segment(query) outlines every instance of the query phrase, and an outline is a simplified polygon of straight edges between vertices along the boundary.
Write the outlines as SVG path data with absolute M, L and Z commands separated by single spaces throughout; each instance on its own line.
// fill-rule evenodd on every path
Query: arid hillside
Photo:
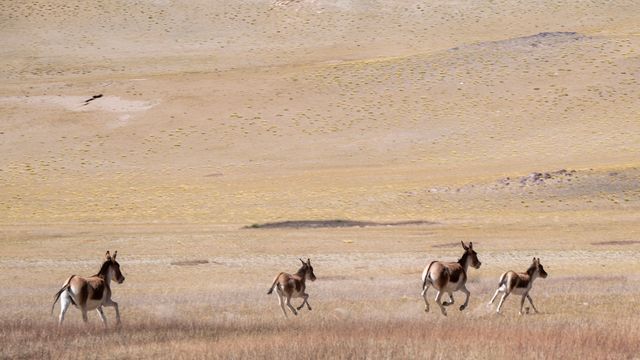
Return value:
M 439 200 L 429 195 L 405 201 L 406 196 L 439 186 L 451 186 L 563 169 L 601 172 L 634 173 L 639 153 L 638 91 L 639 41 L 632 26 L 619 28 L 630 12 L 619 11 L 615 29 L 594 31 L 599 17 L 590 25 L 556 25 L 517 33 L 507 27 L 480 39 L 454 31 L 449 40 L 428 33 L 456 25 L 467 32 L 469 19 L 438 21 L 416 9 L 356 6 L 351 8 L 313 2 L 255 3 L 251 9 L 201 8 L 195 2 L 187 9 L 158 1 L 123 7 L 107 1 L 92 9 L 74 8 L 83 14 L 59 29 L 65 40 L 48 39 L 43 46 L 9 43 L 3 59 L 16 68 L 6 74 L 0 100 L 3 115 L 0 180 L 7 185 L 2 195 L 3 222 L 148 222 L 159 221 L 240 223 L 309 218 L 443 219 L 441 214 L 423 205 Z M 175 29 L 194 29 L 179 39 L 186 43 L 197 41 L 207 16 L 222 17 L 239 27 L 232 32 L 244 41 L 287 47 L 288 51 L 246 48 L 237 43 L 212 53 L 202 49 L 192 53 L 164 43 L 167 35 L 155 28 L 174 22 L 180 13 L 191 20 Z M 273 32 L 292 32 L 285 42 L 240 35 L 250 26 L 272 29 L 273 16 L 293 20 L 308 16 L 318 21 L 327 17 L 346 26 L 339 36 L 325 34 L 340 50 L 328 50 L 308 58 L 294 40 L 303 34 L 292 26 Z M 45 5 L 18 6 L 7 14 L 6 41 L 25 36 L 19 29 L 45 15 L 66 20 L 63 5 L 50 12 Z M 422 48 L 411 48 L 394 39 L 394 48 L 368 41 L 364 49 L 347 50 L 367 32 L 353 30 L 373 26 L 371 12 L 383 17 L 390 35 L 411 39 Z M 69 45 L 72 38 L 104 32 L 113 45 L 107 54 L 96 44 Z M 152 18 L 165 7 L 172 9 L 133 37 L 131 18 L 145 13 Z M 97 65 L 76 51 L 109 58 L 103 62 L 129 62 L 137 67 L 122 70 Z M 27 27 L 32 39 L 52 37 L 54 22 L 43 22 L 40 27 Z M 255 59 L 253 66 L 238 60 L 235 67 L 215 67 L 217 55 Z M 104 28 L 105 6 L 113 6 L 115 29 Z M 482 22 L 499 16 L 484 8 L 472 8 Z M 539 11 L 518 3 L 515 7 L 535 19 Z M 43 61 L 61 62 L 37 65 L 49 70 L 34 73 L 26 69 Z M 255 26 L 235 18 L 255 13 Z M 215 35 L 226 22 L 213 21 L 210 29 Z M 444 18 L 461 9 L 438 8 Z M 307 47 L 324 48 L 306 36 Z M 261 50 L 283 58 L 274 63 Z M 638 192 L 616 195 L 637 200 Z M 423 22 L 429 31 L 419 32 L 414 28 Z M 44 52 L 38 56 L 25 55 L 36 48 Z M 409 16 L 415 21 L 399 22 L 398 18 Z M 126 49 L 139 53 L 134 60 Z M 404 24 L 396 29 L 388 21 Z M 446 44 L 426 46 L 435 40 Z M 152 49 L 134 44 L 143 41 Z M 94 19 L 90 25 L 80 20 Z

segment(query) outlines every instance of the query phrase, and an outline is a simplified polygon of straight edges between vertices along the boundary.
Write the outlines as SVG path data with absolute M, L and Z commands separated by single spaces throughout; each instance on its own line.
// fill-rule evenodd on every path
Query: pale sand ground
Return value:
M 479 309 L 502 270 L 524 269 L 533 255 L 540 256 L 552 276 L 539 284 L 542 307 L 570 323 L 586 312 L 591 320 L 607 323 L 608 315 L 624 311 L 607 305 L 624 299 L 637 305 L 640 216 L 640 87 L 640 5 L 637 1 L 593 2 L 441 2 L 385 1 L 374 5 L 341 1 L 253 1 L 244 3 L 147 1 L 133 3 L 109 0 L 87 6 L 85 2 L 53 1 L 7 2 L 0 7 L 0 271 L 3 319 L 47 319 L 50 296 L 68 274 L 92 274 L 105 249 L 119 249 L 128 281 L 114 291 L 133 318 L 180 316 L 179 308 L 193 318 L 224 315 L 279 319 L 274 299 L 262 296 L 276 271 L 295 271 L 297 256 L 313 257 L 320 281 L 313 284 L 313 302 L 323 317 L 339 308 L 364 318 L 425 316 L 420 314 L 419 273 L 429 258 L 457 258 L 459 249 L 440 245 L 475 240 L 485 266 L 472 274 L 475 288 L 472 314 L 488 315 Z M 430 220 L 437 225 L 351 229 L 283 230 L 241 230 L 244 225 L 274 221 L 339 218 L 372 221 Z M 564 169 L 577 171 L 571 176 L 555 176 L 542 184 L 520 183 L 521 176 Z M 229 302 L 227 276 L 241 280 L 241 300 Z M 209 264 L 188 267 L 170 266 L 171 261 L 207 259 Z M 146 291 L 166 297 L 159 305 L 148 305 Z M 105 96 L 83 105 L 85 100 L 98 93 Z M 625 295 L 615 297 L 621 281 Z M 200 309 L 190 313 L 184 302 Z M 592 293 L 580 292 L 582 282 Z

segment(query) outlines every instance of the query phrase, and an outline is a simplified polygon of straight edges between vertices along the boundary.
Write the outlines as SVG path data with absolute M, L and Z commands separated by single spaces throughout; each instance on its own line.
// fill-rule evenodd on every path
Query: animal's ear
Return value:
M 469 249 L 473 249 L 473 247 L 472 242 L 469 242 L 469 247 L 468 245 Z
M 302 265 L 306 265 L 306 263 L 300 258 L 298 259 L 301 261 Z
M 112 261 L 113 259 L 115 262 L 117 254 L 117 250 L 115 251 L 114 252 L 114 253 L 112 257 Z
M 308 258 L 307 261 L 307 265 L 311 266 L 310 262 L 310 258 Z
M 468 250 L 469 248 L 465 245 L 463 241 L 461 241 L 462 246 L 464 250 Z
M 106 251 L 105 258 L 105 260 L 111 260 L 111 256 L 109 251 Z
M 539 262 L 538 261 L 534 256 L 532 262 L 535 263 Z

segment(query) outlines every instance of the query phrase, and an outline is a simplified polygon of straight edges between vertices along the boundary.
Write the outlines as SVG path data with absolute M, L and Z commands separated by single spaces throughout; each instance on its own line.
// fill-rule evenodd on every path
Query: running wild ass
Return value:
M 62 288 L 55 294 L 51 312 L 53 312 L 56 302 L 60 299 L 61 306 L 59 318 L 59 326 L 63 323 L 65 314 L 71 304 L 80 309 L 82 313 L 83 321 L 87 323 L 87 312 L 96 309 L 105 327 L 108 325 L 102 307 L 105 306 L 111 306 L 115 308 L 117 325 L 120 326 L 120 317 L 118 304 L 111 299 L 111 290 L 110 285 L 111 281 L 114 277 L 117 282 L 121 284 L 125 279 L 120 270 L 120 264 L 116 261 L 117 251 L 115 251 L 112 257 L 107 250 L 105 259 L 98 273 L 90 277 L 82 277 L 73 275 L 66 280 Z
M 522 315 L 523 306 L 526 297 L 537 314 L 538 312 L 532 301 L 529 291 L 531 290 L 534 280 L 539 277 L 544 278 L 548 276 L 541 263 L 539 258 L 534 257 L 531 265 L 524 273 L 517 273 L 513 271 L 509 271 L 502 274 L 500 279 L 499 286 L 488 305 L 491 306 L 499 293 L 503 293 L 496 312 L 499 314 L 504 302 L 508 295 L 512 293 L 518 295 L 522 295 L 519 314 Z
M 316 277 L 314 273 L 309 258 L 306 262 L 299 258 L 303 266 L 293 275 L 283 272 L 279 273 L 275 278 L 267 293 L 267 294 L 271 294 L 275 287 L 278 297 L 279 304 L 286 319 L 287 315 L 285 308 L 285 302 L 294 315 L 297 315 L 297 310 L 301 310 L 306 303 L 308 310 L 312 310 L 308 302 L 309 295 L 305 292 L 306 287 L 305 282 L 308 279 L 312 281 L 316 281 Z M 296 310 L 291 304 L 291 298 L 303 298 L 303 302 Z
M 474 249 L 471 241 L 467 247 L 461 240 L 462 247 L 465 251 L 460 259 L 456 262 L 451 262 L 433 261 L 425 268 L 422 274 L 423 286 L 422 295 L 425 302 L 425 312 L 428 312 L 430 308 L 427 298 L 427 291 L 431 285 L 438 291 L 435 300 L 443 315 L 448 315 L 445 306 L 453 305 L 454 301 L 452 293 L 456 291 L 461 291 L 466 294 L 465 302 L 460 307 L 460 311 L 464 310 L 468 304 L 470 293 L 466 288 L 467 272 L 469 266 L 479 269 L 481 264 Z M 445 292 L 449 295 L 449 301 L 444 303 L 440 300 Z

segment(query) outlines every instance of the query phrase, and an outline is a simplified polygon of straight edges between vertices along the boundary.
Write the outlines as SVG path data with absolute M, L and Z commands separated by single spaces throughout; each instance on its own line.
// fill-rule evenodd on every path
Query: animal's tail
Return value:
M 429 276 L 431 266 L 437 261 L 432 261 L 429 265 L 427 269 L 423 280 L 422 288 L 424 292 L 424 290 L 427 284 L 427 282 L 431 282 L 431 280 Z
M 76 275 L 72 275 L 65 283 L 61 289 L 54 295 L 54 301 L 52 305 L 51 312 L 52 315 L 56 304 L 62 293 L 70 288 L 70 283 L 71 279 Z
M 498 286 L 499 287 L 506 284 L 506 278 L 507 272 L 505 272 L 501 275 L 500 280 Z
M 277 283 L 279 278 L 282 273 L 279 273 L 274 279 L 273 283 L 272 284 L 267 293 L 268 294 L 272 294 L 273 291 Z

